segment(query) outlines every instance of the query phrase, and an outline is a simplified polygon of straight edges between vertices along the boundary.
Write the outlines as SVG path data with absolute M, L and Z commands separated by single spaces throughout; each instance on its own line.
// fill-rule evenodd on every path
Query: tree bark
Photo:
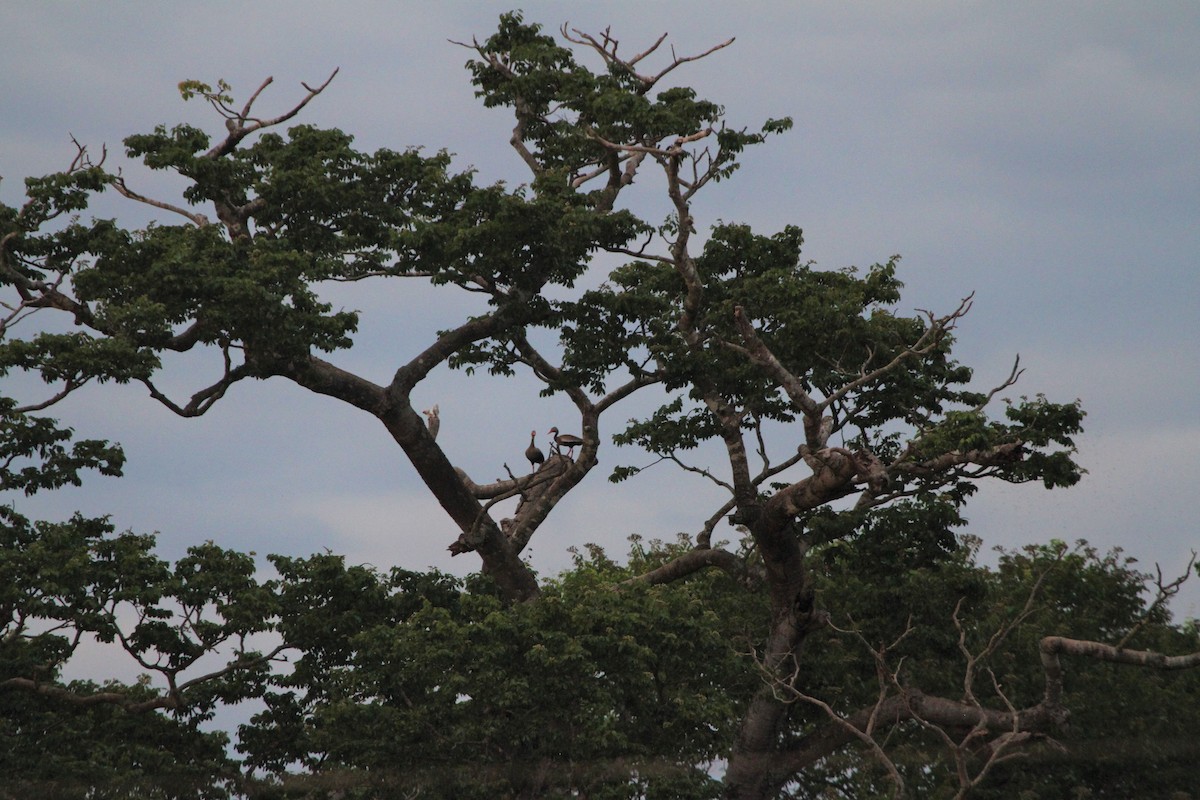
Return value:
M 427 487 L 457 526 L 465 541 L 482 558 L 484 570 L 490 573 L 509 602 L 521 602 L 538 596 L 540 591 L 535 577 L 468 487 L 434 439 L 421 416 L 413 407 L 407 394 L 385 389 L 313 356 L 302 364 L 279 373 L 312 391 L 336 398 L 369 412 L 379 419 L 406 455 Z M 425 362 L 419 365 L 427 373 Z

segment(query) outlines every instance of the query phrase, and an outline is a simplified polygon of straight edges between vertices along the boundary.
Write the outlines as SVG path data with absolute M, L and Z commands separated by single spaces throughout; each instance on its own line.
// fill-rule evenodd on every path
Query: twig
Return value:
M 1115 646 L 1118 650 L 1123 649 L 1136 633 L 1140 631 L 1149 621 L 1153 612 L 1160 606 L 1176 595 L 1184 583 L 1190 578 L 1197 559 L 1197 551 L 1192 551 L 1187 565 L 1181 576 L 1164 585 L 1161 567 L 1156 564 L 1157 579 L 1156 577 L 1157 590 L 1155 599 L 1146 609 L 1136 624 L 1121 639 Z

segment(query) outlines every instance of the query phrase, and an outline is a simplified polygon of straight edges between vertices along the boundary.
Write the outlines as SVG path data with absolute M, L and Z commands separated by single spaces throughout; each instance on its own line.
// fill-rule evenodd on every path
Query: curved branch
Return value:
M 195 346 L 200 340 L 205 330 L 205 325 L 201 320 L 197 319 L 187 328 L 161 345 L 166 349 L 178 352 L 185 352 Z
M 984 398 L 973 410 L 976 412 L 981 412 L 999 392 L 1014 385 L 1018 381 L 1024 370 L 1020 368 L 1020 357 L 1018 353 L 1014 360 L 1014 364 L 1008 377 L 1002 382 L 993 388 L 986 394 Z
M 38 403 L 19 407 L 12 409 L 12 413 L 19 414 L 31 413 L 43 410 L 54 405 L 68 396 L 76 390 L 86 384 L 91 379 L 85 379 L 81 381 L 67 380 L 62 390 L 46 400 Z
M 605 410 L 631 394 L 641 388 L 661 382 L 662 378 L 657 375 L 642 372 L 637 374 L 627 382 L 609 392 L 594 404 L 595 411 L 598 415 Z
M 705 522 L 701 531 L 696 540 L 698 548 L 706 548 L 710 546 L 712 534 L 719 521 L 727 516 L 732 511 L 736 508 L 737 504 L 736 498 L 730 498 Z
M 509 143 L 535 176 L 541 175 L 545 170 L 525 144 L 528 122 L 532 119 L 540 119 L 523 96 L 514 95 L 513 106 L 516 120 Z M 489 52 L 476 40 L 469 44 L 451 40 L 452 43 L 475 51 L 494 70 L 510 80 L 515 79 L 516 75 L 510 67 L 502 61 L 497 54 Z
M 1112 663 L 1151 668 L 1167 671 L 1200 668 L 1200 652 L 1176 656 L 1169 656 L 1156 651 L 1128 650 L 1094 641 L 1080 640 L 1059 636 L 1046 636 L 1039 643 L 1041 659 L 1046 678 L 1044 704 L 1054 706 L 1061 702 L 1063 670 L 1059 658 L 1062 654 L 1093 659 Z
M 544 382 L 564 391 L 581 412 L 599 414 L 600 409 L 592 403 L 586 392 L 579 386 L 565 382 L 563 378 L 562 370 L 550 363 L 527 339 L 524 330 L 513 332 L 511 339 L 521 356 L 523 362 L 531 368 L 536 376 Z M 606 404 L 605 408 L 638 388 L 635 380 L 616 391 L 623 393 Z M 586 430 L 584 436 L 586 441 Z
M 534 176 L 539 176 L 544 172 L 544 168 L 525 144 L 526 132 L 528 120 L 536 116 L 526 101 L 522 97 L 517 97 L 514 102 L 514 108 L 517 119 L 510 138 L 510 144 L 529 168 Z
M 732 493 L 734 492 L 734 487 L 726 481 L 722 480 L 714 475 L 706 469 L 689 465 L 685 463 L 672 452 L 672 453 L 662 457 L 674 463 L 681 469 L 687 472 L 699 475 L 707 479 L 716 485 L 727 490 Z
M 222 378 L 212 385 L 193 394 L 186 405 L 180 406 L 159 390 L 149 378 L 140 379 L 142 383 L 148 390 L 151 397 L 181 417 L 198 417 L 207 412 L 216 402 L 222 398 L 231 385 L 251 375 L 246 363 L 231 368 L 226 354 L 226 371 Z
M 740 577 L 745 571 L 745 565 L 741 558 L 730 552 L 720 549 L 701 548 L 692 550 L 646 573 L 624 581 L 625 584 L 645 583 L 651 585 L 665 584 L 681 579 L 706 568 L 715 567 L 736 578 Z
M 435 342 L 396 371 L 387 390 L 388 394 L 397 399 L 406 398 L 414 387 L 435 368 L 450 358 L 465 345 L 496 335 L 513 323 L 515 313 L 510 305 L 483 316 L 472 319 L 456 328 L 441 334 Z
M 140 194 L 128 188 L 123 176 L 119 173 L 110 179 L 109 184 L 122 196 L 128 199 L 177 214 L 184 217 L 199 227 L 205 227 L 211 224 L 207 216 L 197 212 L 193 212 L 166 202 L 153 199 Z

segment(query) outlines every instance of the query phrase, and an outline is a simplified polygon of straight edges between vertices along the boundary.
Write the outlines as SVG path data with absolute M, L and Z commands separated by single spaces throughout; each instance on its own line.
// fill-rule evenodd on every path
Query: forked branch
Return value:
M 249 369 L 244 363 L 233 367 L 226 348 L 225 355 L 225 370 L 220 380 L 192 395 L 186 404 L 181 407 L 166 395 L 148 378 L 141 381 L 149 391 L 151 397 L 180 417 L 197 417 L 203 415 L 219 400 L 233 384 L 249 376 Z
M 304 98 L 286 112 L 275 117 L 266 119 L 256 118 L 250 116 L 252 106 L 262 93 L 274 80 L 269 76 L 252 95 L 240 112 L 233 113 L 231 109 L 220 110 L 226 118 L 227 137 L 207 152 L 204 157 L 214 159 L 229 154 L 245 138 L 256 131 L 281 124 L 293 118 L 318 95 L 325 90 L 339 72 L 340 68 L 335 68 L 328 78 L 321 84 L 315 87 L 310 86 L 306 83 L 301 83 L 307 93 Z
M 914 344 L 905 348 L 886 364 L 871 371 L 864 371 L 856 378 L 830 394 L 821 403 L 822 410 L 827 408 L 862 386 L 872 383 L 889 374 L 910 358 L 930 353 L 940 345 L 945 335 L 954 329 L 958 321 L 970 311 L 973 301 L 973 293 L 962 300 L 954 311 L 941 317 L 935 317 L 932 312 L 926 312 L 930 324 Z
M 658 49 L 669 35 L 665 32 L 647 49 L 627 60 L 618 56 L 619 41 L 611 36 L 611 28 L 606 28 L 598 38 L 564 24 L 560 30 L 563 37 L 574 44 L 588 47 L 596 51 L 610 68 L 618 68 L 633 77 L 640 85 L 637 90 L 639 94 L 645 94 L 651 89 L 665 76 L 683 64 L 702 59 L 732 44 L 736 39 L 731 38 L 714 46 L 699 54 L 690 56 L 679 56 L 671 48 L 672 62 L 655 74 L 643 74 L 636 71 L 635 66 Z
M 1183 584 L 1190 578 L 1197 559 L 1197 551 L 1192 551 L 1187 566 L 1180 576 L 1169 582 L 1164 582 L 1161 566 L 1156 565 L 1156 593 L 1155 598 L 1147 608 L 1138 621 L 1122 638 L 1115 646 L 1120 651 L 1151 619 L 1154 612 L 1178 593 Z

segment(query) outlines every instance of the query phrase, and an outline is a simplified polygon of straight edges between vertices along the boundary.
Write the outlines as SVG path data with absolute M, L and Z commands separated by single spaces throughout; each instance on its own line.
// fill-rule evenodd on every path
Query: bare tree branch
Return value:
M 893 371 L 902 363 L 910 358 L 931 352 L 940 344 L 946 333 L 953 330 L 957 321 L 968 313 L 973 303 L 973 293 L 962 300 L 957 308 L 951 313 L 936 319 L 931 312 L 926 312 L 931 324 L 914 344 L 904 349 L 885 365 L 869 372 L 864 372 L 857 378 L 831 393 L 821 402 L 822 408 L 826 408 L 862 386 L 874 382 Z
M 141 383 L 148 389 L 151 397 L 181 417 L 198 417 L 207 412 L 216 402 L 222 398 L 231 385 L 249 376 L 250 372 L 246 364 L 231 366 L 227 347 L 225 357 L 225 372 L 221 379 L 209 386 L 193 394 L 185 406 L 179 406 L 161 391 L 157 387 L 149 378 L 142 379 Z
M 642 94 L 646 93 L 660 80 L 682 64 L 702 59 L 732 44 L 736 39 L 731 38 L 697 55 L 680 57 L 675 54 L 672 47 L 672 62 L 658 73 L 653 75 L 638 74 L 634 69 L 635 65 L 657 50 L 667 37 L 666 33 L 662 34 L 648 49 L 627 60 L 619 58 L 617 54 L 619 42 L 611 37 L 608 28 L 602 33 L 603 41 L 599 41 L 593 36 L 564 24 L 560 30 L 564 38 L 573 43 L 590 47 L 598 53 L 607 64 L 621 68 L 636 79 L 641 85 L 638 91 Z
M 301 84 L 307 92 L 306 96 L 289 110 L 275 117 L 267 119 L 257 119 L 249 116 L 251 106 L 265 88 L 272 82 L 273 78 L 267 78 L 254 93 L 241 112 L 227 121 L 228 136 L 204 154 L 205 158 L 214 159 L 231 153 L 241 141 L 252 133 L 265 128 L 276 126 L 293 118 L 318 95 L 325 90 L 339 72 L 340 68 L 335 68 L 328 78 L 317 87 L 312 87 L 305 83 Z
M 118 193 L 125 198 L 180 215 L 199 227 L 205 227 L 211 224 L 207 216 L 198 212 L 192 212 L 178 206 L 144 196 L 128 188 L 123 176 L 120 171 L 108 181 Z
M 656 569 L 625 581 L 626 584 L 641 583 L 655 585 L 673 582 L 710 567 L 717 567 L 737 579 L 745 572 L 745 564 L 737 555 L 721 549 L 699 548 L 690 551 L 670 560 Z
M 1041 659 L 1046 676 L 1045 703 L 1053 707 L 1061 702 L 1063 670 L 1059 658 L 1063 654 L 1094 659 L 1111 663 L 1151 668 L 1166 671 L 1200 668 L 1200 652 L 1174 656 L 1169 656 L 1155 651 L 1129 650 L 1093 641 L 1079 640 L 1058 636 L 1046 636 L 1040 642 Z
M 55 404 L 64 399 L 74 391 L 87 383 L 89 379 L 79 381 L 69 380 L 64 383 L 64 388 L 53 396 L 41 402 L 25 406 L 14 408 L 13 412 L 18 414 L 35 412 L 43 410 Z
M 1187 566 L 1179 577 L 1168 583 L 1164 583 L 1161 567 L 1156 564 L 1156 583 L 1157 589 L 1155 598 L 1146 609 L 1136 624 L 1121 639 L 1115 646 L 1120 651 L 1150 620 L 1153 612 L 1176 595 L 1184 583 L 1190 578 L 1197 559 L 1197 551 L 1192 551 Z

